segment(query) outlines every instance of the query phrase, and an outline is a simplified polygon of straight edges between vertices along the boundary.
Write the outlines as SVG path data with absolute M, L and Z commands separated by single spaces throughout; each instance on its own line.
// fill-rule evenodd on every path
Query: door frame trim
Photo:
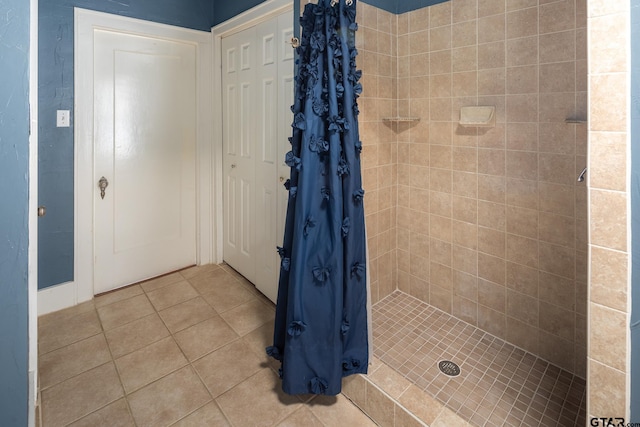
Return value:
M 28 408 L 28 425 L 31 427 L 36 425 L 36 409 L 38 393 L 38 307 L 38 219 L 37 213 L 38 201 L 38 49 L 38 0 L 29 0 L 30 18 L 29 71 L 30 134 L 29 141 L 29 187 L 28 228 L 29 239 L 28 260 L 28 303 L 29 357 L 28 380 L 29 393 Z
M 134 35 L 149 36 L 195 44 L 197 53 L 197 97 L 196 186 L 196 261 L 198 265 L 211 263 L 214 258 L 212 243 L 213 238 L 212 185 L 212 127 L 210 119 L 212 111 L 211 60 L 211 33 L 194 30 L 106 13 L 87 10 L 75 7 L 74 12 L 74 89 L 75 96 L 74 117 L 74 268 L 75 300 L 70 305 L 93 299 L 94 293 L 94 250 L 93 197 L 94 193 L 93 164 L 93 145 L 85 143 L 92 140 L 93 128 L 93 73 L 77 72 L 83 69 L 93 69 L 93 30 L 97 28 Z
M 215 248 L 214 253 L 216 254 L 215 263 L 223 263 L 224 224 L 223 217 L 223 133 L 222 129 L 223 123 L 222 84 L 222 38 L 227 37 L 263 22 L 293 9 L 295 1 L 305 4 L 311 2 L 310 0 L 268 0 L 234 17 L 211 28 L 213 47 L 213 87 L 217 89 L 219 95 L 213 105 L 214 170 L 215 188 Z

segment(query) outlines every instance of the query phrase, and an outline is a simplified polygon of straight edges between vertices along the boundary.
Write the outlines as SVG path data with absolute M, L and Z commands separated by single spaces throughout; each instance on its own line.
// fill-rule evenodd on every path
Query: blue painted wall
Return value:
M 28 418 L 28 223 L 29 131 L 29 15 L 29 0 L 0 0 L 0 59 L 2 77 L 0 81 L 0 426 L 26 426 Z
M 631 0 L 631 154 L 632 160 L 631 173 L 632 257 L 632 282 L 631 345 L 631 417 L 630 422 L 640 422 L 640 0 Z
M 265 0 L 240 0 L 236 1 L 220 0 L 214 0 L 214 26 L 242 12 L 263 2 Z M 394 13 L 399 14 L 440 3 L 448 0 L 362 0 L 363 2 L 387 11 Z
M 400 14 L 414 10 L 433 5 L 447 1 L 448 0 L 396 0 L 396 8 L 395 13 Z
M 214 0 L 214 17 L 213 24 L 216 25 L 225 21 L 265 1 L 266 0 L 238 0 L 234 1 L 224 0 Z M 397 2 L 406 0 L 365 0 L 364 2 L 385 10 L 395 13 L 397 9 Z M 425 3 L 429 2 L 426 0 L 421 0 Z
M 39 205 L 47 206 L 47 215 L 39 220 L 39 289 L 73 280 L 73 245 L 74 241 L 73 230 L 74 223 L 73 164 L 74 143 L 73 138 L 73 83 L 73 53 L 74 7 L 84 8 L 200 30 L 210 30 L 213 19 L 213 0 L 46 0 L 39 3 Z M 56 113 L 58 109 L 71 110 L 72 126 L 68 128 L 56 128 Z
M 261 3 L 266 0 L 237 0 L 233 1 L 225 0 L 213 0 L 214 4 L 214 16 L 213 25 L 217 25 Z

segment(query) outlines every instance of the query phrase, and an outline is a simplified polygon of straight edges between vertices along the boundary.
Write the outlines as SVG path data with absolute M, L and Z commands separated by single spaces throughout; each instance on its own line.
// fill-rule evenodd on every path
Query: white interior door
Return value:
M 256 80 L 254 31 L 244 31 L 222 40 L 223 96 L 223 167 L 224 185 L 223 190 L 224 220 L 224 260 L 251 281 L 255 281 L 255 220 L 256 216 L 255 197 L 256 193 L 255 184 L 256 117 Z
M 281 53 L 278 64 L 279 88 L 278 111 L 278 140 L 279 152 L 277 168 L 278 182 L 278 206 L 275 245 L 282 246 L 289 193 L 283 185 L 290 175 L 290 167 L 285 164 L 285 155 L 291 148 L 288 138 L 292 135 L 292 128 L 293 114 L 290 108 L 294 102 L 295 85 L 294 74 L 294 50 L 289 42 L 293 36 L 292 15 L 284 14 L 279 17 L 279 27 L 282 40 L 280 44 Z M 276 271 L 276 280 L 278 279 L 279 267 Z M 279 266 L 279 256 L 277 256 L 276 265 Z M 277 297 L 277 287 L 275 296 L 272 300 Z
M 196 258 L 196 46 L 192 44 L 95 29 L 94 48 L 94 166 L 96 190 L 94 197 L 95 293 L 103 292 L 187 266 L 195 264 Z M 104 176 L 109 183 L 102 199 L 97 183 Z
M 277 198 L 278 193 L 276 175 L 279 151 L 278 142 L 278 79 L 279 47 L 278 21 L 276 17 L 255 27 L 255 37 L 258 44 L 256 79 L 258 91 L 256 101 L 257 110 L 256 118 L 258 135 L 257 140 L 257 153 L 255 166 L 257 187 L 256 202 L 257 212 L 261 212 L 256 217 L 256 274 L 253 282 L 258 289 L 273 300 L 270 285 L 278 280 L 276 275 L 277 269 L 275 243 L 277 228 Z
M 256 279 L 254 283 L 259 290 L 274 302 L 277 298 L 280 258 L 275 248 L 282 245 L 288 193 L 283 184 L 289 175 L 289 167 L 284 164 L 285 153 L 289 150 L 288 138 L 291 134 L 292 113 L 290 109 L 293 99 L 293 49 L 289 43 L 293 33 L 291 14 L 287 13 L 256 26 L 256 37 L 260 44 L 259 65 L 257 69 L 259 88 L 257 103 L 259 109 L 257 119 L 259 135 L 256 168 L 258 191 L 256 204 L 260 213 L 256 219 L 256 242 L 257 250 Z
M 293 98 L 293 50 L 288 42 L 292 35 L 292 13 L 287 12 L 222 40 L 223 101 L 224 197 L 224 260 L 255 284 L 257 288 L 274 302 L 277 297 L 279 262 L 276 246 L 281 245 L 288 193 L 282 185 L 290 170 L 284 163 L 284 155 L 289 150 L 288 139 L 291 133 L 292 114 L 290 108 Z

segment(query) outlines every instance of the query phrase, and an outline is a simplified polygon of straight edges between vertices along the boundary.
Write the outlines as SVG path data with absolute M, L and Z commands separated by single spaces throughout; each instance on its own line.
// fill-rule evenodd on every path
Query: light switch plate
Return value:
M 57 127 L 70 127 L 70 110 L 57 110 Z

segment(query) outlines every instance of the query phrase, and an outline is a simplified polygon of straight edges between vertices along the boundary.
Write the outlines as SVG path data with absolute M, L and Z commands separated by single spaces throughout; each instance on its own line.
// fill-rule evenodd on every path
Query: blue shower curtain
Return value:
M 282 389 L 289 394 L 321 394 L 334 395 L 340 393 L 342 376 L 367 372 L 368 354 L 366 267 L 366 247 L 360 157 L 362 145 L 359 140 L 357 99 L 361 91 L 360 73 L 355 67 L 356 0 L 319 0 L 318 4 L 307 4 L 301 17 L 302 35 L 296 81 L 293 130 L 290 140 L 292 148 L 286 157 L 286 164 L 291 167 L 291 177 L 286 183 L 289 195 L 283 247 L 279 248 L 281 263 L 273 346 L 267 348 L 267 354 L 281 361 Z

